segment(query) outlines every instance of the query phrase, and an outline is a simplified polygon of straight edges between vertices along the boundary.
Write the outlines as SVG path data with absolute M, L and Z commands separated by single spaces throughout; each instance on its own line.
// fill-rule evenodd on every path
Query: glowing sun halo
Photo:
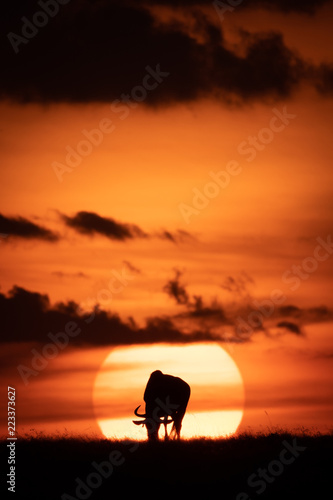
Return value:
M 146 429 L 136 425 L 132 423 L 134 407 L 141 405 L 140 411 L 144 411 L 143 393 L 150 374 L 157 369 L 165 373 L 183 378 L 191 387 L 191 395 L 186 414 L 183 421 L 182 437 L 187 438 L 202 436 L 211 437 L 225 436 L 235 433 L 243 417 L 244 391 L 242 377 L 236 364 L 229 354 L 218 344 L 201 343 L 197 344 L 174 345 L 166 344 L 115 348 L 105 359 L 96 378 L 93 395 L 96 418 L 101 431 L 106 437 L 120 439 L 127 438 L 141 440 L 147 439 Z

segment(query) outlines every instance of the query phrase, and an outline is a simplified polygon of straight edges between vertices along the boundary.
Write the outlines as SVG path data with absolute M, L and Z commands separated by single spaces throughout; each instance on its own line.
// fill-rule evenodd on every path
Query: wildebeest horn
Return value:
M 138 409 L 139 409 L 141 405 L 139 405 L 134 411 L 135 415 L 142 418 L 146 418 L 146 414 L 140 414 L 138 413 Z
M 133 423 L 137 425 L 144 425 L 146 423 L 146 419 L 142 420 L 132 420 Z

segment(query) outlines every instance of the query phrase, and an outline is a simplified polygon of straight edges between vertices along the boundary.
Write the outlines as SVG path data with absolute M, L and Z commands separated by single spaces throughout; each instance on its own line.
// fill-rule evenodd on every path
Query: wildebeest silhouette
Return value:
M 137 413 L 140 405 L 134 411 L 135 415 L 142 418 L 142 420 L 133 420 L 134 424 L 138 425 L 142 424 L 146 426 L 149 441 L 155 441 L 159 439 L 158 434 L 160 425 L 164 423 L 165 431 L 165 440 L 168 440 L 167 425 L 173 422 L 173 426 L 170 435 L 174 434 L 179 440 L 182 425 L 182 421 L 185 414 L 190 395 L 190 386 L 180 378 L 165 374 L 159 370 L 155 370 L 150 376 L 144 394 L 144 398 L 146 410 L 144 414 Z

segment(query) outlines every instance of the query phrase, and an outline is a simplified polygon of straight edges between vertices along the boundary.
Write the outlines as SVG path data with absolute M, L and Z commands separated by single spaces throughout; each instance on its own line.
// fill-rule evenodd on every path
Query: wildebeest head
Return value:
M 152 441 L 154 440 L 158 440 L 158 432 L 161 424 L 166 425 L 173 422 L 173 419 L 167 415 L 161 414 L 160 409 L 157 405 L 152 412 L 148 410 L 143 414 L 138 413 L 138 409 L 139 409 L 141 405 L 139 405 L 134 412 L 136 416 L 141 417 L 141 420 L 133 420 L 133 423 L 137 425 L 145 425 L 147 430 L 148 439 Z

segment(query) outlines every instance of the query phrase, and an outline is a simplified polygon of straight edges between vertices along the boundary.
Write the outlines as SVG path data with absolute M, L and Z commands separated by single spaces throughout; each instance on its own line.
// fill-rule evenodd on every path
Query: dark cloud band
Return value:
M 7 42 L 0 50 L 3 71 L 0 86 L 0 96 L 23 102 L 112 102 L 131 92 L 143 79 L 147 65 L 154 67 L 158 64 L 168 76 L 167 80 L 147 96 L 142 105 L 153 107 L 181 102 L 188 102 L 205 97 L 211 97 L 224 102 L 244 102 L 262 99 L 277 99 L 286 97 L 308 77 L 320 93 L 327 94 L 331 86 L 331 80 L 326 72 L 314 67 L 310 68 L 286 47 L 280 34 L 248 35 L 241 44 L 242 56 L 227 47 L 221 29 L 204 15 L 193 14 L 195 22 L 205 41 L 198 41 L 188 31 L 188 27 L 181 23 L 167 23 L 157 26 L 156 20 L 149 10 L 140 8 L 141 3 L 101 2 L 97 3 L 79 2 L 70 2 L 62 6 L 57 15 L 48 19 L 47 26 L 34 28 L 32 21 L 36 6 L 35 2 L 14 2 L 15 8 L 1 20 L 1 31 L 7 35 Z M 316 2 L 258 1 L 251 3 L 258 7 L 274 7 L 284 11 L 313 12 Z M 174 8 L 189 2 L 161 2 Z M 14 41 L 13 34 L 22 38 L 25 42 Z
M 2 329 L 1 342 L 32 342 L 47 343 L 60 337 L 59 332 L 64 336 L 65 331 L 72 339 L 72 345 L 125 345 L 169 342 L 182 343 L 215 340 L 219 339 L 208 332 L 193 331 L 189 334 L 184 334 L 175 326 L 170 318 L 160 317 L 148 318 L 144 327 L 138 327 L 132 318 L 127 322 L 122 320 L 116 313 L 108 313 L 96 307 L 92 312 L 82 312 L 78 304 L 73 301 L 51 305 L 48 296 L 26 290 L 16 286 L 6 296 L 0 293 L 0 315 L 2 319 Z
M 131 316 L 127 321 L 121 319 L 117 313 L 106 312 L 97 306 L 91 311 L 84 311 L 73 301 L 51 304 L 48 295 L 34 292 L 15 286 L 7 295 L 0 293 L 0 313 L 2 329 L 1 342 L 36 342 L 44 344 L 64 338 L 65 333 L 71 340 L 71 345 L 122 345 L 164 343 L 181 343 L 209 341 L 218 342 L 248 342 L 249 336 L 243 336 L 236 332 L 226 336 L 218 332 L 214 327 L 223 325 L 235 326 L 234 319 L 228 318 L 223 309 L 217 304 L 206 305 L 201 296 L 193 296 L 189 301 L 189 296 L 179 282 L 179 274 L 173 281 L 178 285 L 168 292 L 175 298 L 184 298 L 176 302 L 186 308 L 185 313 L 173 316 L 159 316 L 148 318 L 144 326 L 139 327 Z M 280 330 L 295 334 L 302 334 L 301 324 L 309 322 L 332 321 L 332 311 L 325 307 L 301 310 L 294 306 L 289 306 L 278 311 L 273 319 L 279 319 L 277 326 Z M 294 317 L 297 310 L 297 323 Z

